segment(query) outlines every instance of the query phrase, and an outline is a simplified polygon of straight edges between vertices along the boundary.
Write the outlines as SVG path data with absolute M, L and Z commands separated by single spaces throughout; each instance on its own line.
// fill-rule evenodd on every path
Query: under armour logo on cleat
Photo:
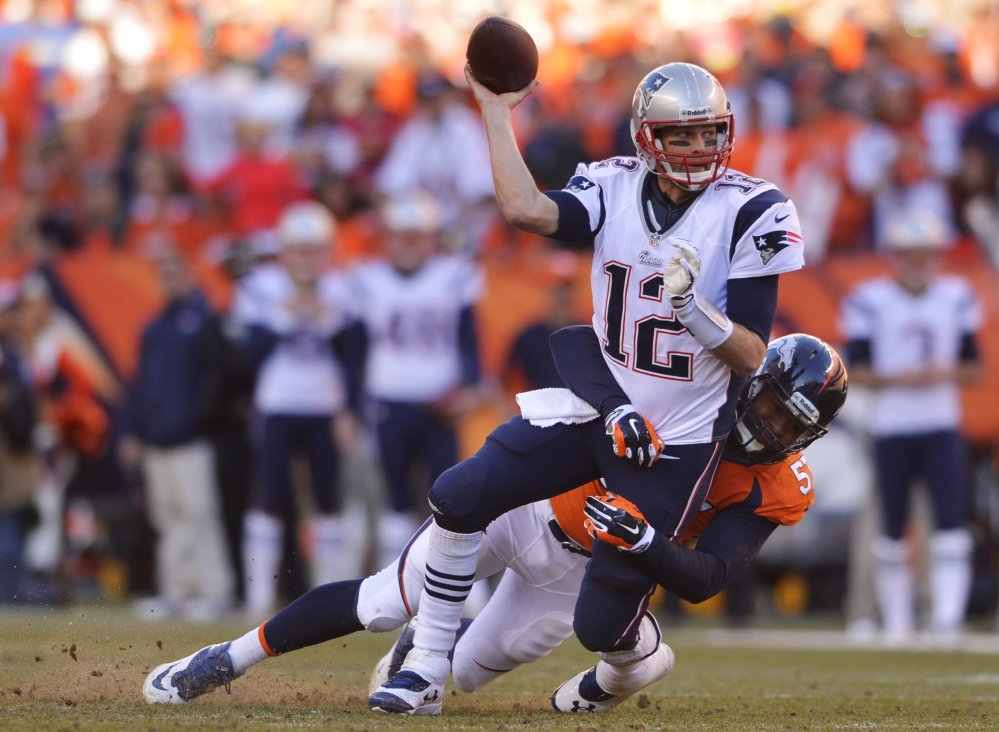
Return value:
M 571 712 L 591 712 L 595 710 L 595 705 L 590 703 L 586 704 L 585 706 L 581 705 L 578 700 L 573 700 Z
M 424 697 L 422 701 L 425 703 L 433 702 L 437 700 L 439 696 L 438 690 L 434 690 L 432 695 L 428 693 Z

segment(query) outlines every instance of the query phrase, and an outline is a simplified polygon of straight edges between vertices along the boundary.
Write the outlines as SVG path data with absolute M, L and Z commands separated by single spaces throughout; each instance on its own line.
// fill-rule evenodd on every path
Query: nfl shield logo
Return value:
M 655 233 L 650 234 L 649 241 L 651 247 L 656 248 L 660 247 L 661 241 L 661 234 L 653 232 Z

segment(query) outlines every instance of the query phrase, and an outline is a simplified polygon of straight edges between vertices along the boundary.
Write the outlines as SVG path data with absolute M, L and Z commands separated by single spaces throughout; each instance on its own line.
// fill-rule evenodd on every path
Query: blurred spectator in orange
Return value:
M 194 256 L 204 241 L 215 232 L 216 228 L 213 221 L 199 207 L 199 202 L 186 193 L 184 183 L 163 156 L 147 152 L 138 158 L 135 171 L 135 192 L 129 205 L 123 239 L 125 248 L 146 257 L 156 256 L 165 239 L 189 256 Z
M 67 339 L 72 337 L 65 324 L 57 314 L 47 282 L 42 275 L 35 273 L 23 279 L 17 322 L 18 337 L 24 345 L 29 369 L 41 401 L 41 415 L 55 430 L 62 444 L 84 461 L 99 461 L 106 455 L 110 433 L 110 418 L 100 399 L 96 382 L 81 359 L 74 354 Z

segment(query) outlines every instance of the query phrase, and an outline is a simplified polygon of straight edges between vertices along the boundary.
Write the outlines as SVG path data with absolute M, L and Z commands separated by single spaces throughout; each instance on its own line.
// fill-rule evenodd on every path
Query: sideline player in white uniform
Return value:
M 243 278 L 237 291 L 231 317 L 247 331 L 246 350 L 251 360 L 260 364 L 253 399 L 259 422 L 257 460 L 259 490 L 252 510 L 245 515 L 243 540 L 246 608 L 249 617 L 267 617 L 276 598 L 277 576 L 283 546 L 284 520 L 292 496 L 289 473 L 291 453 L 302 450 L 308 455 L 313 491 L 319 512 L 313 523 L 316 545 L 316 584 L 343 578 L 344 550 L 337 483 L 338 455 L 333 440 L 333 419 L 353 421 L 347 410 L 349 393 L 356 395 L 360 390 L 345 385 L 345 375 L 358 379 L 342 366 L 347 355 L 338 345 L 351 333 L 347 289 L 341 275 L 325 270 L 334 223 L 326 209 L 314 201 L 289 206 L 278 224 L 282 244 L 281 261 L 263 265 Z
M 357 319 L 364 324 L 367 337 L 365 392 L 373 410 L 381 460 L 389 488 L 389 508 L 378 518 L 379 566 L 384 567 L 397 558 L 420 524 L 413 513 L 413 493 L 409 480 L 413 464 L 422 460 L 429 466 L 431 484 L 458 461 L 458 441 L 454 421 L 477 403 L 480 372 L 478 345 L 473 309 L 482 291 L 482 275 L 470 259 L 464 255 L 439 253 L 439 234 L 442 223 L 440 207 L 427 191 L 417 190 L 387 201 L 382 212 L 387 260 L 360 265 L 351 273 L 352 305 Z
M 632 125 L 638 158 L 619 157 L 579 167 L 565 190 L 541 194 L 520 155 L 511 121 L 511 110 L 532 92 L 537 82 L 516 93 L 494 95 L 465 73 L 481 107 L 489 141 L 497 200 L 506 219 L 518 228 L 573 244 L 594 246 L 591 281 L 594 303 L 593 328 L 603 344 L 603 358 L 626 395 L 626 400 L 597 404 L 621 461 L 606 449 L 606 437 L 592 426 L 539 429 L 516 418 L 495 430 L 477 455 L 442 475 L 428 496 L 435 515 L 428 557 L 428 582 L 413 646 L 401 675 L 368 699 L 372 708 L 412 714 L 426 694 L 405 688 L 404 679 L 442 691 L 449 668 L 446 656 L 453 644 L 483 528 L 514 506 L 562 493 L 583 479 L 604 478 L 609 489 L 636 503 L 657 531 L 679 539 L 702 502 L 720 459 L 723 442 L 734 424 L 735 401 L 745 380 L 761 362 L 776 311 L 778 275 L 803 266 L 803 247 L 794 205 L 771 184 L 727 169 L 734 142 L 734 124 L 722 85 L 707 71 L 691 64 L 673 63 L 655 69 L 642 80 L 634 95 Z M 637 624 L 647 600 L 648 575 L 598 548 L 584 580 L 574 629 L 583 646 L 597 653 L 636 644 Z
M 932 498 L 938 528 L 930 540 L 930 581 L 933 601 L 929 632 L 947 643 L 961 630 L 972 577 L 972 539 L 965 526 L 964 499 L 964 448 L 960 433 L 960 385 L 981 378 L 975 334 L 981 325 L 981 310 L 969 283 L 959 276 L 939 274 L 940 252 L 949 237 L 944 225 L 931 212 L 907 211 L 888 223 L 885 237 L 891 252 L 893 275 L 862 283 L 843 301 L 842 330 L 848 341 L 848 359 L 856 382 L 874 389 L 870 420 L 886 534 L 875 541 L 875 583 L 887 642 L 903 643 L 913 630 L 913 585 L 903 533 L 908 516 L 909 492 L 914 475 L 925 476 Z
M 603 543 L 647 566 L 666 589 L 694 603 L 713 596 L 751 560 L 778 525 L 795 525 L 815 500 L 811 475 L 800 449 L 823 435 L 845 401 L 848 376 L 840 358 L 825 343 L 806 335 L 791 335 L 771 343 L 762 366 L 741 395 L 738 420 L 747 439 L 731 435 L 707 503 L 688 529 L 684 539 L 699 537 L 696 551 L 676 545 L 650 527 L 638 509 L 620 497 L 608 495 L 598 480 L 554 498 L 519 507 L 492 522 L 477 556 L 476 577 L 485 577 L 509 568 L 485 610 L 464 631 L 454 653 L 453 674 L 459 688 L 471 693 L 520 665 L 542 659 L 572 633 L 574 608 L 590 551 Z M 379 662 L 374 683 L 397 675 L 412 635 L 413 615 L 424 600 L 429 533 L 425 524 L 394 564 L 369 579 L 336 583 L 312 590 L 266 623 L 235 640 L 207 647 L 179 661 L 159 665 L 147 678 L 142 690 L 149 703 L 185 703 L 240 676 L 251 666 L 270 657 L 363 630 L 385 632 L 411 621 L 394 648 Z M 602 654 L 596 666 L 571 678 L 552 694 L 552 705 L 560 712 L 607 711 L 671 671 L 675 659 L 650 613 L 640 617 L 641 637 L 634 648 Z M 621 390 L 605 367 L 602 374 L 573 365 L 560 373 L 571 387 L 581 379 L 608 395 Z M 593 332 L 577 328 L 571 344 L 575 353 L 600 350 Z M 424 715 L 440 708 L 440 696 L 427 689 L 432 702 L 419 708 Z M 799 407 L 811 404 L 814 415 Z M 539 391 L 522 396 L 537 399 Z

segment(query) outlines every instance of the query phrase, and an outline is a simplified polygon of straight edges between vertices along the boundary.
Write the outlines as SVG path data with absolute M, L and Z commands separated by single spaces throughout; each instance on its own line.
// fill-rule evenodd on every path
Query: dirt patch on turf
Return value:
M 77 642 L 51 641 L 45 651 L 32 653 L 31 658 L 17 659 L 22 667 L 28 665 L 27 678 L 16 684 L 4 684 L 0 676 L 0 704 L 37 701 L 60 701 L 70 706 L 83 702 L 134 702 L 143 700 L 141 689 L 146 676 L 157 666 L 175 659 L 155 643 L 127 646 L 94 641 L 81 640 Z M 231 696 L 221 689 L 202 697 L 197 703 L 221 704 L 232 703 L 274 704 L 285 706 L 348 706 L 364 701 L 360 696 L 348 694 L 331 687 L 331 679 L 319 681 L 300 678 L 298 674 L 277 673 L 263 669 L 254 669 L 231 685 Z

